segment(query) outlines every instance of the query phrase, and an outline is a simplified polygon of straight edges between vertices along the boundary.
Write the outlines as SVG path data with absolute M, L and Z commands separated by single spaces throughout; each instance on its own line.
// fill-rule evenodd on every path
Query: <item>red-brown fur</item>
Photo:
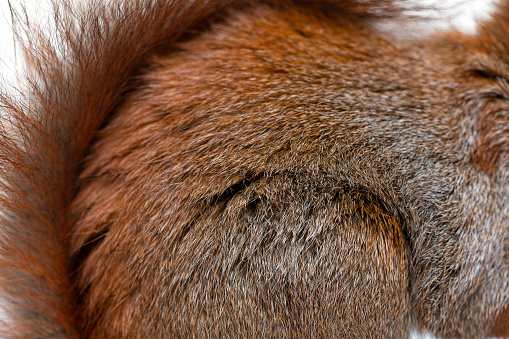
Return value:
M 10 115 L 13 131 L 5 131 L 0 144 L 2 169 L 0 281 L 9 318 L 3 324 L 4 337 L 150 338 L 155 337 L 406 337 L 413 326 L 443 337 L 474 338 L 490 335 L 508 336 L 509 274 L 509 2 L 502 1 L 494 18 L 482 26 L 478 37 L 451 32 L 420 40 L 399 40 L 372 27 L 374 19 L 398 17 L 398 8 L 388 1 L 197 1 L 137 0 L 107 6 L 94 2 L 81 11 L 61 0 L 56 11 L 57 42 L 25 21 L 29 38 L 25 49 L 32 74 L 23 100 L 5 95 L 0 99 Z

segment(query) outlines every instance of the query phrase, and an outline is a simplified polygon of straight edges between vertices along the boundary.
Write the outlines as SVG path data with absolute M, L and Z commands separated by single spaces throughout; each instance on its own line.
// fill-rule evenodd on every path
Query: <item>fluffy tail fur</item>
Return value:
M 81 337 L 84 322 L 91 328 L 90 319 L 83 319 L 84 286 L 77 291 L 76 250 L 71 248 L 72 239 L 78 237 L 72 224 L 71 204 L 79 187 L 78 178 L 91 143 L 108 120 L 109 114 L 120 105 L 133 88 L 143 88 L 147 79 L 138 76 L 160 62 L 150 58 L 155 55 L 165 55 L 178 49 L 177 42 L 189 39 L 213 21 L 220 21 L 225 9 L 256 5 L 257 1 L 229 0 L 138 0 L 103 3 L 94 0 L 80 10 L 66 0 L 54 0 L 56 35 L 49 35 L 27 21 L 23 22 L 28 38 L 24 43 L 24 51 L 29 68 L 28 87 L 21 100 L 4 94 L 0 99 L 13 131 L 4 130 L 0 139 L 0 161 L 2 172 L 0 207 L 0 285 L 5 293 L 4 306 L 9 316 L 2 328 L 4 337 Z M 418 324 L 441 333 L 466 334 L 463 329 L 447 331 L 448 311 L 455 299 L 440 284 L 468 277 L 470 281 L 456 290 L 463 300 L 484 300 L 484 295 L 471 290 L 491 276 L 497 283 L 507 277 L 507 261 L 486 256 L 487 266 L 496 263 L 497 270 L 477 279 L 463 259 L 468 252 L 477 261 L 475 244 L 467 250 L 454 243 L 455 229 L 461 228 L 468 218 L 437 224 L 426 223 L 469 210 L 468 206 L 478 206 L 479 211 L 470 219 L 488 225 L 480 212 L 484 205 L 471 195 L 477 190 L 471 187 L 464 193 L 474 202 L 466 207 L 454 209 L 461 194 L 449 199 L 444 192 L 455 194 L 454 189 L 478 179 L 463 179 L 477 169 L 476 175 L 495 181 L 508 176 L 494 174 L 506 159 L 508 147 L 506 122 L 507 112 L 502 109 L 495 111 L 489 102 L 478 111 L 480 101 L 486 102 L 495 96 L 507 100 L 509 12 L 506 4 L 501 9 L 500 22 L 485 26 L 481 43 L 464 40 L 463 46 L 469 46 L 489 57 L 476 58 L 468 72 L 490 79 L 499 78 L 501 85 L 483 97 L 466 81 L 457 97 L 459 110 L 474 114 L 480 123 L 480 129 L 474 128 L 479 137 L 472 141 L 463 135 L 465 143 L 459 146 L 469 159 L 468 169 L 458 175 L 453 185 L 443 178 L 439 193 L 423 203 L 418 196 L 408 204 L 421 209 L 413 215 L 398 215 L 395 205 L 403 197 L 404 185 L 398 188 L 401 192 L 383 195 L 395 186 L 380 188 L 378 198 L 360 188 L 353 199 L 343 201 L 354 211 L 349 222 L 366 225 L 379 223 L 394 233 L 379 235 L 405 248 L 393 260 L 406 263 L 410 254 L 413 261 L 400 282 L 405 286 L 410 278 L 415 284 L 411 294 Z M 394 16 L 397 11 L 389 1 L 330 1 L 319 2 L 299 1 L 309 7 L 330 6 L 356 17 Z M 501 305 L 469 308 L 464 314 L 471 318 L 470 309 L 481 310 L 483 321 L 500 313 L 509 298 L 499 290 L 489 295 L 490 306 L 496 298 Z M 210 200 L 234 200 L 228 193 L 235 183 L 217 190 L 215 197 L 198 197 L 210 209 Z M 239 180 L 241 186 L 255 178 L 267 186 L 275 185 L 255 170 Z M 446 179 L 460 161 L 456 152 L 441 172 Z M 421 175 L 424 184 L 413 183 L 415 189 L 438 189 L 426 175 Z M 426 155 L 426 162 L 443 165 L 441 152 Z M 365 179 L 360 177 L 344 179 L 353 187 Z M 411 152 L 406 149 L 400 163 L 412 162 Z M 490 204 L 495 212 L 505 210 L 502 202 Z M 271 6 L 279 7 L 290 1 L 271 1 Z M 497 186 L 496 194 L 508 197 L 502 186 Z M 469 239 L 480 239 L 475 232 L 465 231 Z M 490 322 L 485 328 L 471 326 L 481 333 L 494 325 Z M 88 244 L 84 243 L 79 251 L 86 257 Z M 296 186 L 308 179 L 295 175 Z M 411 166 L 399 172 L 409 176 Z M 430 118 L 427 124 L 444 123 Z M 493 222 L 506 221 L 507 217 L 501 216 Z M 423 140 L 429 136 L 423 127 Z M 439 174 L 438 166 L 429 166 Z M 342 199 L 330 199 L 330 205 Z M 322 167 L 312 172 L 318 176 Z M 411 244 L 401 245 L 402 238 Z M 492 203 L 492 194 L 485 199 Z M 391 311 L 400 311 L 393 304 Z M 409 103 L 408 110 L 417 108 Z M 443 204 L 454 207 L 441 209 Z M 449 125 L 436 130 L 445 131 Z M 479 240 L 481 247 L 488 244 Z M 89 335 L 95 329 L 87 328 Z M 311 214 L 316 212 L 308 205 Z
M 77 168 L 89 143 L 104 120 L 128 90 L 133 77 L 143 64 L 144 58 L 159 49 L 167 49 L 189 29 L 205 20 L 218 9 L 238 1 L 199 1 L 123 1 L 106 4 L 92 0 L 85 10 L 75 8 L 69 1 L 55 1 L 55 21 L 57 30 L 54 36 L 27 22 L 25 26 L 28 39 L 23 45 L 30 72 L 29 87 L 22 99 L 18 100 L 4 95 L 1 101 L 14 129 L 15 138 L 6 130 L 2 135 L 0 148 L 3 173 L 1 207 L 1 230 L 0 284 L 7 294 L 5 305 L 10 321 L 1 328 L 11 335 L 29 337 L 78 337 L 80 316 L 76 307 L 77 296 L 73 294 L 73 274 L 70 270 L 68 207 L 73 195 Z
M 185 34 L 193 34 L 192 29 L 203 24 L 220 9 L 247 2 L 239 0 L 188 0 L 184 1 L 150 0 L 121 1 L 112 3 L 89 1 L 85 8 L 78 8 L 69 1 L 54 1 L 56 33 L 50 34 L 19 16 L 14 17 L 29 38 L 22 43 L 29 69 L 28 86 L 21 99 L 3 94 L 0 100 L 11 124 L 2 134 L 0 147 L 2 172 L 1 229 L 0 284 L 7 294 L 4 305 L 11 320 L 1 328 L 11 334 L 32 337 L 77 337 L 80 319 L 73 290 L 73 273 L 70 269 L 68 207 L 75 189 L 76 171 L 91 140 L 108 115 L 129 89 L 134 77 L 143 66 L 147 56 L 163 51 L 170 51 L 174 43 Z M 371 7 L 353 2 L 340 4 L 360 13 Z M 385 4 L 377 8 L 390 8 Z

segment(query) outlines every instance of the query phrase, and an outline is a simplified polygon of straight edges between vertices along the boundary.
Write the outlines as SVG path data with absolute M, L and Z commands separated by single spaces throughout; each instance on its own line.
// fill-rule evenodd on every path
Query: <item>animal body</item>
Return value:
M 399 19 L 398 5 L 385 1 L 284 1 L 136 0 L 105 4 L 92 2 L 83 10 L 61 0 L 55 2 L 56 35 L 51 39 L 27 22 L 26 60 L 29 65 L 29 85 L 22 98 L 5 95 L 1 99 L 10 123 L 0 142 L 2 171 L 0 284 L 8 316 L 3 325 L 4 337 L 135 338 L 407 338 L 412 327 L 446 338 L 508 337 L 509 333 L 509 1 L 501 1 L 491 19 L 483 23 L 475 36 L 452 31 L 420 39 L 401 39 L 377 30 L 372 23 L 381 18 Z

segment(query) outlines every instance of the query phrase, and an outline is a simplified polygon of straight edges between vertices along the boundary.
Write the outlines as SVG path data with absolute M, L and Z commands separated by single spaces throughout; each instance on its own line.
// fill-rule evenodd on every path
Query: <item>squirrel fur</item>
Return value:
M 7 316 L 2 325 L 2 337 L 42 338 L 407 338 L 413 326 L 444 338 L 509 337 L 509 1 L 501 1 L 491 19 L 485 21 L 473 36 L 451 31 L 418 39 L 399 39 L 375 28 L 373 22 L 381 18 L 397 19 L 401 11 L 390 1 L 125 0 L 108 3 L 93 1 L 81 8 L 68 0 L 54 0 L 56 35 L 51 35 L 18 16 L 27 37 L 23 42 L 28 80 L 22 96 L 1 95 L 5 126 L 0 139 L 1 187 L 0 287 Z

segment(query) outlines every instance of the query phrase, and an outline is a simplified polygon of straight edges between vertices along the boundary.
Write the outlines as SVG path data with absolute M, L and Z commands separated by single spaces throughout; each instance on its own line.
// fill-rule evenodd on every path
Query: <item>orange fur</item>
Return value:
M 0 280 L 10 317 L 3 328 L 5 336 L 106 338 L 111 337 L 408 337 L 412 325 L 444 337 L 478 337 L 507 334 L 507 306 L 509 302 L 509 214 L 508 210 L 509 148 L 509 2 L 502 2 L 493 20 L 484 24 L 477 37 L 450 32 L 421 40 L 398 40 L 373 28 L 373 20 L 399 16 L 398 8 L 389 1 L 194 1 L 138 0 L 105 5 L 95 1 L 82 11 L 61 0 L 56 3 L 57 42 L 26 22 L 29 38 L 24 47 L 31 70 L 29 90 L 21 101 L 5 95 L 0 99 L 12 117 L 14 133 L 0 138 L 0 160 L 3 168 L 0 255 Z

